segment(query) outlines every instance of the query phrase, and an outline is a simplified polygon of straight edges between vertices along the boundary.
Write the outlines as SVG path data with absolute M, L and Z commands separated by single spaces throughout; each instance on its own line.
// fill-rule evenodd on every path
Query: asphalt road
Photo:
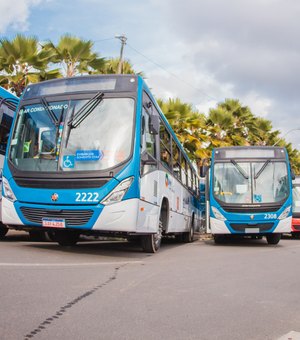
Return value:
M 0 339 L 73 339 L 165 339 L 226 339 L 278 339 L 292 331 L 300 332 L 300 273 L 298 260 L 300 256 L 300 240 L 284 239 L 276 246 L 267 245 L 265 240 L 244 240 L 225 245 L 216 245 L 210 240 L 198 240 L 191 244 L 180 244 L 170 241 L 164 244 L 157 254 L 151 255 L 143 253 L 139 247 L 126 242 L 100 241 L 88 241 L 71 248 L 62 248 L 54 243 L 30 242 L 26 234 L 10 232 L 5 240 L 0 243 Z

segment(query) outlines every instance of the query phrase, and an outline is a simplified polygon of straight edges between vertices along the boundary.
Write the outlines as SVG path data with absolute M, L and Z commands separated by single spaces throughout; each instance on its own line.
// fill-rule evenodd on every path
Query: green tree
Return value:
M 19 34 L 11 40 L 6 38 L 0 39 L 0 85 L 12 91 L 19 97 L 27 84 L 37 82 L 43 80 L 56 78 L 60 76 L 59 70 L 55 69 L 49 70 L 49 64 L 53 55 L 52 51 L 42 49 L 36 37 L 26 37 L 23 35 Z
M 206 151 L 205 144 L 207 142 L 208 138 L 205 132 L 205 116 L 192 108 L 192 105 L 183 102 L 178 98 L 174 99 L 169 99 L 168 101 L 164 101 L 161 99 L 158 100 L 158 103 L 173 129 L 176 135 L 183 146 L 192 160 L 200 161 L 198 160 L 204 158 L 208 156 Z
M 108 58 L 110 59 L 106 59 L 104 68 L 103 69 L 102 73 L 107 74 L 117 74 L 119 62 L 120 58 Z M 123 60 L 122 67 L 122 74 L 137 74 L 143 76 L 143 73 L 141 72 L 137 72 L 134 70 L 132 65 L 129 60 Z
M 55 64 L 60 64 L 64 75 L 68 77 L 75 76 L 79 74 L 86 74 L 103 73 L 105 66 L 105 58 L 100 58 L 98 54 L 92 51 L 93 46 L 93 42 L 90 40 L 83 40 L 77 37 L 67 34 L 61 37 L 57 45 L 54 45 L 50 40 L 43 46 L 43 50 L 47 51 L 51 51 L 52 56 L 52 62 Z

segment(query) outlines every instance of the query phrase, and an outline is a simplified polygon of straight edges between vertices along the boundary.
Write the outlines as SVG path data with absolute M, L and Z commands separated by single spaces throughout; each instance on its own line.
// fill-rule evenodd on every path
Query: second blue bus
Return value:
M 276 244 L 280 241 L 282 233 L 291 233 L 292 207 L 292 182 L 293 174 L 291 170 L 287 153 L 285 149 L 280 147 L 249 146 L 245 147 L 227 147 L 213 149 L 210 168 L 207 174 L 207 186 L 209 190 L 207 196 L 207 232 L 212 234 L 216 243 L 222 243 L 232 236 L 251 236 L 255 238 L 266 237 L 268 244 Z M 208 168 L 204 166 L 202 173 L 203 175 Z

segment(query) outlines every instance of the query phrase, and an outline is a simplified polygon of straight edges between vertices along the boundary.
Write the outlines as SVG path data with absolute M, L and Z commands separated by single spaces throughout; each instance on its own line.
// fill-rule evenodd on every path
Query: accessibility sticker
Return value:
M 76 153 L 76 161 L 97 161 L 102 159 L 103 157 L 103 152 L 100 150 L 77 150 Z
M 70 169 L 75 167 L 75 156 L 73 155 L 67 155 L 63 156 L 63 168 L 70 168 Z

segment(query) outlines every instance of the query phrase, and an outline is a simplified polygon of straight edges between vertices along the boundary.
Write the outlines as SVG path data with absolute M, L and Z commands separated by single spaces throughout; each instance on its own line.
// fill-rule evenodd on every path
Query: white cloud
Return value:
M 42 0 L 15 0 L 13 3 L 7 0 L 2 0 L 0 3 L 0 34 L 9 33 L 8 30 L 10 27 L 14 30 L 23 32 L 29 29 L 30 24 L 28 21 L 30 10 L 30 8 L 39 4 Z

